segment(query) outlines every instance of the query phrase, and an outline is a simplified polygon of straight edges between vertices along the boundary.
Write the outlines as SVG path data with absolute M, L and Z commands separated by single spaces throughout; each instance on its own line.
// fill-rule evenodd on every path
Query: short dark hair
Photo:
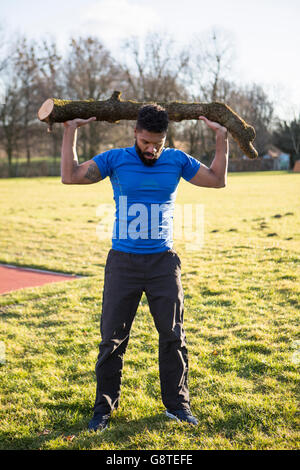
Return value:
M 162 106 L 155 104 L 148 104 L 142 106 L 139 111 L 136 126 L 136 130 L 146 130 L 149 132 L 160 133 L 167 132 L 168 126 L 169 121 L 167 112 Z

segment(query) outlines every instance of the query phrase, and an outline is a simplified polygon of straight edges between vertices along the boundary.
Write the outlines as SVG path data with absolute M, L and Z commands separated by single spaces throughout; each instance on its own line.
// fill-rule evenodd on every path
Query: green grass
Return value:
M 95 392 L 94 368 L 98 350 L 104 266 L 111 241 L 98 239 L 96 229 L 99 219 L 96 210 L 100 203 L 113 203 L 109 180 L 94 185 L 74 186 L 61 185 L 59 178 L 4 179 L 0 181 L 0 213 L 1 229 L 0 262 L 81 274 L 84 278 L 21 290 L 0 296 L 1 338 L 6 348 L 6 362 L 0 366 L 1 392 L 0 449 L 7 449 L 248 449 L 299 449 L 299 433 L 298 387 L 300 355 L 299 346 L 300 176 L 289 172 L 265 172 L 261 173 L 229 174 L 227 187 L 223 189 L 198 188 L 181 180 L 176 203 L 204 204 L 205 224 L 203 249 L 188 252 L 184 240 L 176 240 L 175 247 L 182 259 L 182 280 L 185 293 L 185 328 L 188 341 L 190 370 L 189 379 L 192 409 L 199 420 L 198 428 L 172 422 L 165 417 L 160 395 L 157 355 L 158 337 L 144 295 L 138 309 L 125 359 L 120 407 L 112 418 L 111 427 L 103 433 L 91 434 L 85 431 L 92 412 Z

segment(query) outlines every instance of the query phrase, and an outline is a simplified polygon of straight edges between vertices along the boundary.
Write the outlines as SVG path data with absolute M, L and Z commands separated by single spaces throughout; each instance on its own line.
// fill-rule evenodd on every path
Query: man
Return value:
M 129 338 L 130 329 L 142 295 L 144 291 L 159 335 L 159 369 L 162 400 L 169 418 L 197 425 L 197 420 L 191 413 L 188 385 L 188 357 L 183 326 L 184 297 L 180 277 L 181 261 L 173 248 L 172 233 L 172 218 L 177 187 L 181 177 L 197 186 L 219 188 L 226 186 L 228 157 L 228 144 L 226 128 L 201 116 L 199 117 L 216 133 L 216 153 L 210 168 L 180 150 L 164 147 L 168 125 L 168 114 L 161 106 L 150 104 L 140 109 L 134 133 L 136 144 L 132 147 L 110 150 L 94 157 L 89 161 L 79 164 L 76 154 L 76 138 L 77 128 L 96 119 L 75 119 L 64 123 L 65 127 L 62 148 L 61 175 L 63 184 L 88 184 L 95 183 L 109 176 L 113 187 L 116 210 L 116 217 L 111 248 L 106 259 L 101 321 L 101 340 L 96 368 L 97 387 L 93 416 L 89 424 L 89 430 L 102 430 L 107 427 L 111 413 L 119 404 L 123 359 Z

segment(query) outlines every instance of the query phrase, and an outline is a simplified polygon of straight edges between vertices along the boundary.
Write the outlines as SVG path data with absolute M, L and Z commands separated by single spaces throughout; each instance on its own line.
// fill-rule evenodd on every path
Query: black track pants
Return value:
M 174 409 L 189 408 L 189 395 L 187 379 L 188 373 L 188 359 L 185 335 L 183 327 L 184 299 L 180 276 L 181 270 L 180 259 L 174 250 L 170 249 L 161 253 L 149 254 L 134 254 L 111 249 L 108 254 L 106 261 L 102 311 L 100 327 L 102 341 L 99 346 L 99 353 L 96 365 L 97 388 L 94 412 L 110 412 L 118 407 L 120 395 L 123 359 L 129 339 L 130 329 L 142 295 L 144 291 L 159 335 L 159 366 L 162 400 L 165 407 Z

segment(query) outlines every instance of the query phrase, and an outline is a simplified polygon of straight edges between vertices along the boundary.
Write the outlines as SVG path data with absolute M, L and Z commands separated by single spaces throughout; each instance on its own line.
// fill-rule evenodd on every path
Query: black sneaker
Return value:
M 187 422 L 190 424 L 194 425 L 198 425 L 198 420 L 192 415 L 191 411 L 184 409 L 173 410 L 171 409 L 167 409 L 166 412 L 166 416 L 172 419 L 174 419 L 181 422 Z
M 110 419 L 110 414 L 104 414 L 100 412 L 96 413 L 95 412 L 92 418 L 89 423 L 88 427 L 89 431 L 96 431 L 100 430 L 102 431 L 108 427 L 109 417 Z

